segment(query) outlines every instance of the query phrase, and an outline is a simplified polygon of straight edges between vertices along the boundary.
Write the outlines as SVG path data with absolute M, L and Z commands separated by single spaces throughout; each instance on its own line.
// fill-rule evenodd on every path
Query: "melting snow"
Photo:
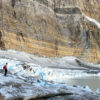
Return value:
M 85 15 L 85 19 L 86 18 L 90 21 L 94 23 L 98 26 L 99 29 L 100 27 L 100 23 L 94 19 L 89 17 Z

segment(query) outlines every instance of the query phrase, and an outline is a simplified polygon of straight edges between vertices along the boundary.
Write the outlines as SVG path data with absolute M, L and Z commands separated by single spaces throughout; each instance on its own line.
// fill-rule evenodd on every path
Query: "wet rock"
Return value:
M 85 71 L 86 73 L 91 74 L 96 74 L 100 73 L 100 71 L 96 71 L 92 70 L 92 72 L 90 69 L 89 71 Z
M 25 63 L 22 65 L 24 70 L 28 69 L 33 70 L 29 68 L 31 67 L 27 64 Z

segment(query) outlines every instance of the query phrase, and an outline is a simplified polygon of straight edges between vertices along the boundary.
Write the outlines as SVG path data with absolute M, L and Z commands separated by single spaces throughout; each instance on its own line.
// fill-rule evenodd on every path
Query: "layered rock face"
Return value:
M 41 56 L 55 57 L 68 56 L 75 56 L 87 61 L 97 63 L 95 62 L 99 62 L 100 56 L 100 50 L 99 52 L 100 46 L 100 28 L 99 28 L 97 23 L 95 22 L 96 21 L 100 22 L 100 11 L 99 13 L 100 7 L 99 8 L 100 1 L 98 0 L 47 0 L 2 0 L 4 1 L 0 1 L 0 48 L 3 49 L 13 49 L 27 52 Z M 90 18 L 90 17 L 96 20 L 95 21 L 94 22 L 88 19 Z M 89 18 L 86 17 L 88 16 Z

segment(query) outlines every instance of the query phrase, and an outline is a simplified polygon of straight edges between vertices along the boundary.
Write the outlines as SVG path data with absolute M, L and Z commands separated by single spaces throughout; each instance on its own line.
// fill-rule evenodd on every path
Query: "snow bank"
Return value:
M 94 19 L 89 17 L 85 15 L 85 18 L 97 25 L 98 28 L 100 28 L 100 23 Z
M 76 61 L 77 58 L 75 57 L 68 57 L 54 58 L 48 58 L 38 57 L 24 52 L 20 52 L 12 50 L 2 51 L 0 49 L 0 57 L 2 58 L 6 58 L 16 60 L 23 62 L 32 63 L 32 64 L 35 63 L 33 64 L 38 65 L 37 68 L 39 66 L 53 68 L 54 68 L 58 69 L 56 68 L 60 69 L 58 68 L 63 69 L 68 69 L 66 68 L 75 69 L 87 69 L 81 66 L 81 68 L 78 63 Z
M 94 68 L 98 67 L 99 68 L 100 66 L 98 65 L 91 64 L 87 63 L 81 61 L 75 57 L 70 57 L 54 58 L 45 58 L 37 57 L 33 55 L 27 54 L 29 53 L 20 52 L 12 50 L 7 50 L 9 51 L 0 51 L 0 57 L 3 57 L 1 58 L 0 59 L 0 69 L 2 69 L 2 66 L 7 62 L 9 63 L 8 68 L 8 69 L 10 72 L 10 73 L 19 75 L 20 78 L 22 75 L 26 76 L 28 75 L 38 77 L 41 79 L 49 81 L 62 82 L 62 83 L 66 81 L 71 78 L 86 76 L 92 76 L 92 72 L 91 74 L 89 74 L 83 70 L 78 70 L 76 69 L 78 68 L 83 69 L 87 69 L 84 66 L 89 66 Z M 28 68 L 24 70 L 23 71 L 23 66 L 25 62 L 27 66 L 28 64 L 29 66 L 29 68 Z M 76 59 L 83 65 L 84 65 L 83 68 L 77 63 Z M 97 76 L 95 75 L 100 76 L 100 73 L 96 74 L 93 75 Z M 76 70 L 72 70 L 74 67 Z

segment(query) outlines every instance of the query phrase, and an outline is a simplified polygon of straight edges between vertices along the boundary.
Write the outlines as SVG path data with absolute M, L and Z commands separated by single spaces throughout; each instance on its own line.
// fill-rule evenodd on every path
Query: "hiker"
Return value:
M 8 63 L 7 63 L 3 66 L 4 72 L 5 70 L 4 76 L 6 76 L 7 74 L 8 69 L 7 71 Z

